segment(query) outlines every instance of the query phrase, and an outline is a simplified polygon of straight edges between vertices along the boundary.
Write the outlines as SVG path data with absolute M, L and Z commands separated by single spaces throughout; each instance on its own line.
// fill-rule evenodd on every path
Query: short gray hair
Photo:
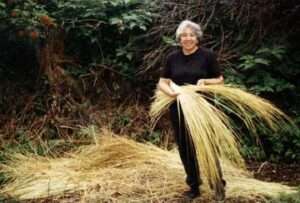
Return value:
M 201 39 L 203 35 L 203 30 L 202 32 L 201 26 L 189 20 L 185 20 L 181 22 L 178 27 L 176 31 L 176 41 L 178 42 L 180 41 L 180 37 L 186 27 L 191 28 L 196 35 L 199 41 Z

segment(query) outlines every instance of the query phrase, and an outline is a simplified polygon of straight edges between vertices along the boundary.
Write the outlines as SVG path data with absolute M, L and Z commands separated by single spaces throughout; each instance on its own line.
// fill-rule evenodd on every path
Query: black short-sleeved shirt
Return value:
M 189 55 L 185 55 L 181 49 L 175 51 L 168 55 L 165 66 L 161 73 L 161 77 L 170 79 L 179 85 L 190 84 L 196 84 L 199 79 L 212 78 L 217 78 L 222 74 L 218 63 L 216 57 L 214 53 L 204 48 L 198 48 L 194 53 Z

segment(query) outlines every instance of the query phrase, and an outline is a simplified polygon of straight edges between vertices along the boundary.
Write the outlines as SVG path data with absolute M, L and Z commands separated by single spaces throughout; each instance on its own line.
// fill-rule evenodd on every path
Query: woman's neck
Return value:
M 193 49 L 185 50 L 187 49 L 182 49 L 184 55 L 190 55 L 197 51 L 199 47 L 197 46 L 196 45 Z

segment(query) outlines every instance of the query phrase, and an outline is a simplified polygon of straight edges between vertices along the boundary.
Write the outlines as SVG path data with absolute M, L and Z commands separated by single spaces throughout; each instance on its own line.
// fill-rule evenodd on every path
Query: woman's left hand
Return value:
M 205 84 L 205 79 L 199 79 L 197 82 L 198 87 L 199 86 L 203 86 L 207 84 Z

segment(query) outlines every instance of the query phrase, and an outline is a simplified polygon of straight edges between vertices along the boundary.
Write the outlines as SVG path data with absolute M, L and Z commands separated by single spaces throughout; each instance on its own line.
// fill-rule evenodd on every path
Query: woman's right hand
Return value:
M 178 92 L 172 91 L 172 92 L 168 94 L 168 96 L 172 97 L 176 97 L 180 94 Z
M 179 93 L 173 90 L 170 85 L 172 82 L 172 80 L 165 78 L 160 78 L 159 82 L 158 83 L 158 88 L 166 94 L 171 97 L 176 97 L 180 94 Z

